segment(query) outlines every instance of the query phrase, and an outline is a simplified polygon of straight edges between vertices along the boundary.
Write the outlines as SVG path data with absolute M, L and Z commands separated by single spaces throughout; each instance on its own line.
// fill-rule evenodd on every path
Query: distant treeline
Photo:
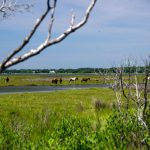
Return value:
M 64 68 L 58 69 L 17 69 L 19 70 L 15 69 L 5 70 L 4 73 L 11 74 L 20 73 L 24 73 L 22 74 L 26 73 L 30 74 L 30 73 L 34 74 L 32 73 L 67 73 L 65 74 L 70 73 L 76 73 L 80 74 L 91 73 L 106 74 L 105 73 L 111 74 L 109 73 L 115 73 L 116 68 L 114 67 L 110 68 L 86 68 L 70 69 L 62 69 Z M 128 73 L 129 72 L 133 73 L 137 72 L 140 73 L 144 73 L 145 71 L 145 67 L 141 66 L 134 66 L 130 67 L 124 67 L 124 73 Z

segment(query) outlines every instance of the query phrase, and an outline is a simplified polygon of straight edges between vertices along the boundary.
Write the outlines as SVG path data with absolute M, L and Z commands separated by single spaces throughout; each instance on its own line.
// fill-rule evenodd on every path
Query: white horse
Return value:
M 78 77 L 74 77 L 69 79 L 69 84 L 71 81 L 75 81 L 78 80 Z

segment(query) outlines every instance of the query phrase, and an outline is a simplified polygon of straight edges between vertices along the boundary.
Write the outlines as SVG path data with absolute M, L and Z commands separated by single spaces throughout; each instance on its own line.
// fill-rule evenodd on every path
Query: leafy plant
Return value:
M 148 131 L 145 129 L 143 127 L 139 121 L 138 122 L 136 115 L 135 117 L 133 113 L 129 112 L 127 116 L 125 112 L 123 112 L 115 111 L 111 117 L 108 120 L 106 128 L 103 132 L 103 137 L 104 135 L 103 142 L 106 143 L 107 143 L 108 149 L 113 149 L 111 148 L 118 149 L 138 149 L 145 148 L 145 149 L 150 147 L 148 140 L 146 142 L 146 139 L 149 139 L 150 137 Z
M 90 121 L 88 119 L 73 117 L 66 117 L 68 118 L 63 118 L 59 124 L 56 127 L 54 131 L 51 135 L 51 137 L 48 142 L 50 147 L 54 149 L 66 149 L 70 150 L 74 149 L 75 150 L 80 149 L 84 150 L 85 149 L 91 149 L 94 147 L 95 143 L 94 136 L 93 137 L 94 132 L 91 125 Z

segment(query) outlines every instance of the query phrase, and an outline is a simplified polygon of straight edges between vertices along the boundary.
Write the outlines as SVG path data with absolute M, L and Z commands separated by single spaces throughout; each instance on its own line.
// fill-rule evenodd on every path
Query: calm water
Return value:
M 109 85 L 97 84 L 87 84 L 85 85 L 67 85 L 59 86 L 61 85 L 53 86 L 12 86 L 0 87 L 0 94 L 15 93 L 33 92 L 46 92 L 55 91 L 62 90 L 77 89 L 93 88 L 103 88 L 101 87 L 105 88 L 110 86 Z

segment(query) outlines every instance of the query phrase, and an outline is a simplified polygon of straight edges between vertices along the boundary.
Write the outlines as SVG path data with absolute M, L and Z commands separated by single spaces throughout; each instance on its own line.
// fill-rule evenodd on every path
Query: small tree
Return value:
M 149 139 L 150 135 L 150 122 L 149 124 L 150 118 L 150 101 L 148 95 L 148 82 L 150 70 L 150 55 L 145 61 L 145 75 L 139 76 L 138 71 L 133 72 L 132 69 L 135 68 L 135 64 L 132 60 L 128 58 L 125 64 L 120 67 L 116 68 L 116 77 L 114 77 L 114 83 L 112 87 L 115 93 L 117 101 L 117 109 L 120 115 L 124 117 L 121 118 L 123 126 L 127 126 L 125 124 L 130 122 L 131 127 L 126 131 L 123 131 L 129 133 L 130 139 L 132 136 L 132 129 L 134 132 L 138 132 L 137 135 L 138 135 L 135 140 L 139 140 L 140 138 L 140 143 L 138 143 L 139 145 L 143 144 L 147 145 L 148 148 L 150 148 L 149 142 L 146 138 L 148 137 Z M 124 73 L 126 69 L 128 70 L 126 74 Z M 137 126 L 142 126 L 138 129 L 139 128 L 136 129 Z M 122 136 L 121 134 L 125 134 L 124 133 L 120 133 L 120 135 Z M 147 132 L 148 136 L 145 134 Z M 123 137 L 126 138 L 128 137 Z
M 82 20 L 76 24 L 75 23 L 75 15 L 76 14 L 72 13 L 72 17 L 70 23 L 70 27 L 68 27 L 62 34 L 55 38 L 53 38 L 51 37 L 53 25 L 54 25 L 55 17 L 55 12 L 57 4 L 57 0 L 47 0 L 47 6 L 45 12 L 36 20 L 35 24 L 31 30 L 31 32 L 26 36 L 24 40 L 20 45 L 19 47 L 12 51 L 12 52 L 0 65 L 0 72 L 4 71 L 7 68 L 14 65 L 22 62 L 40 53 L 48 47 L 58 43 L 62 41 L 72 33 L 74 32 L 86 24 L 88 20 L 90 14 L 92 10 L 95 5 L 97 0 L 91 0 L 91 2 L 88 7 Z M 33 36 L 37 31 L 37 30 L 41 24 L 45 19 L 47 15 L 49 15 L 50 13 L 49 27 L 47 32 L 47 37 L 45 37 L 45 41 L 38 46 L 37 48 L 29 50 L 29 51 L 18 57 L 15 57 L 15 55 L 22 51 L 25 46 L 27 46 Z M 5 5 L 6 0 L 4 0 L 3 2 Z M 2 7 L 1 10 L 3 10 Z M 7 12 L 6 10 L 5 12 Z

